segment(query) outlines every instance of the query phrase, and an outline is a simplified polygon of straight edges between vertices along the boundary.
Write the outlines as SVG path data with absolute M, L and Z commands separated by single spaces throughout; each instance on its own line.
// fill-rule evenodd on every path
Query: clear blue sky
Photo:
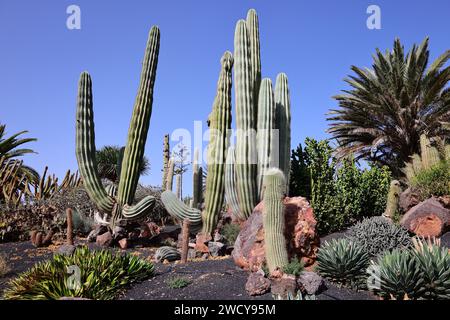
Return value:
M 399 36 L 408 48 L 429 35 L 432 59 L 449 48 L 450 0 L 419 1 L 399 0 L 360 0 L 222 1 L 211 0 L 185 1 L 152 0 L 140 1 L 47 0 L 43 1 L 0 0 L 0 71 L 0 122 L 5 123 L 9 134 L 25 129 L 31 131 L 27 136 L 39 138 L 37 142 L 30 144 L 39 154 L 26 156 L 24 161 L 41 172 L 46 164 L 51 171 L 62 177 L 67 169 L 76 169 L 75 148 L 75 108 L 78 76 L 84 70 L 89 70 L 93 79 L 96 144 L 98 148 L 107 144 L 124 145 L 139 78 L 142 58 L 149 29 L 154 23 L 161 28 L 161 44 L 151 123 L 145 154 L 150 159 L 152 167 L 149 175 L 142 177 L 141 183 L 156 185 L 161 182 L 162 145 L 163 135 L 181 127 L 192 131 L 194 120 L 201 120 L 204 124 L 213 102 L 219 70 L 219 60 L 225 50 L 233 51 L 233 39 L 236 20 L 245 17 L 248 8 L 255 8 L 259 14 L 261 38 L 262 70 L 263 76 L 275 79 L 277 72 L 286 72 L 289 78 L 292 104 L 292 148 L 309 135 L 319 139 L 327 137 L 325 115 L 328 109 L 337 105 L 330 97 L 346 87 L 342 79 L 349 73 L 350 65 L 369 66 L 376 46 L 383 50 L 391 47 L 395 37 Z M 66 25 L 66 9 L 71 3 L 81 7 L 81 30 L 67 30 Z M 380 5 L 382 30 L 370 30 L 366 27 L 367 7 L 371 4 Z M 190 173 L 187 174 L 184 187 L 187 194 L 191 192 Z

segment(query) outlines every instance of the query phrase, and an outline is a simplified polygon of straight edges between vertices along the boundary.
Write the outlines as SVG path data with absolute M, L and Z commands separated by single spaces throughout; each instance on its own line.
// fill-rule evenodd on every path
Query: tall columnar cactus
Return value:
M 291 141 L 291 122 L 290 101 L 290 97 L 288 85 L 288 80 L 286 74 L 281 73 L 277 76 L 275 88 L 275 97 L 276 119 L 279 138 L 279 167 L 283 172 L 286 178 L 286 194 L 288 194 L 288 190 L 290 173 L 290 159 L 291 151 L 290 147 Z
M 163 149 L 163 168 L 162 183 L 162 187 L 163 191 L 164 191 L 166 187 L 167 175 L 168 167 L 169 165 L 170 153 L 169 134 L 165 134 L 167 135 L 164 135 Z
M 182 198 L 182 193 L 181 195 L 182 189 L 181 185 L 182 183 L 181 174 L 177 174 L 176 177 L 176 190 L 177 198 L 181 200 Z
M 236 184 L 239 201 L 240 211 L 246 217 L 250 216 L 257 201 L 257 192 L 256 179 L 257 175 L 256 132 L 256 126 L 254 96 L 254 87 L 249 39 L 247 26 L 245 20 L 239 20 L 236 25 L 234 42 L 235 72 L 234 70 L 235 82 L 236 112 L 236 129 L 237 133 L 236 148 Z
M 437 148 L 431 145 L 431 141 L 430 140 L 425 134 L 422 134 L 420 138 L 420 145 L 421 153 L 422 165 L 424 169 L 429 169 L 433 166 L 440 162 L 440 156 L 439 152 Z
M 397 180 L 392 180 L 390 186 L 389 192 L 387 197 L 386 208 L 384 214 L 383 212 L 383 216 L 391 220 L 395 216 L 398 211 L 399 205 L 399 198 L 402 191 L 401 189 L 400 182 Z
M 160 38 L 160 31 L 155 25 L 150 31 L 143 63 L 140 84 L 135 103 L 128 133 L 128 140 L 125 148 L 121 171 L 117 197 L 108 195 L 99 178 L 97 170 L 93 113 L 92 88 L 91 77 L 87 72 L 83 72 L 80 77 L 78 95 L 76 130 L 76 154 L 81 175 L 83 179 L 83 183 L 90 197 L 101 211 L 112 214 L 112 225 L 121 218 L 132 219 L 140 217 L 146 214 L 153 208 L 155 199 L 150 196 L 144 198 L 136 205 L 132 205 L 139 177 L 139 166 L 142 160 L 152 111 L 153 90 L 157 66 Z
M 167 174 L 166 181 L 166 185 L 165 190 L 172 191 L 173 191 L 173 184 L 174 170 L 175 162 L 173 158 L 170 158 L 168 164 Z
M 235 173 L 235 148 L 230 146 L 227 153 L 225 173 L 225 195 L 227 204 L 230 206 L 233 215 L 235 215 L 239 220 L 244 220 L 247 218 L 242 214 L 241 214 L 237 192 L 236 186 Z
M 251 80 L 253 83 L 253 104 L 255 105 L 254 110 L 255 113 L 254 116 L 256 120 L 259 111 L 257 107 L 259 93 L 261 81 L 261 69 L 260 46 L 259 23 L 257 14 L 254 9 L 250 9 L 247 14 L 246 23 L 249 39 L 249 44 L 251 63 Z
M 213 105 L 212 113 L 209 115 L 210 141 L 208 147 L 208 173 L 206 181 L 205 204 L 205 209 L 203 225 L 203 233 L 208 234 L 212 233 L 217 224 L 224 200 L 224 194 L 225 188 L 224 183 L 226 155 L 228 146 L 231 126 L 231 98 L 232 76 L 233 58 L 231 53 L 226 50 L 221 59 L 221 70 L 217 86 L 217 93 Z
M 181 201 L 177 197 L 172 191 L 166 190 L 161 195 L 161 200 L 169 214 L 181 222 L 188 218 L 190 221 L 191 232 L 195 233 L 201 230 L 202 224 L 202 215 L 200 210 L 188 206 Z
M 272 134 L 275 127 L 275 110 L 274 97 L 271 80 L 267 78 L 262 80 L 259 95 L 257 126 L 257 139 L 258 161 L 258 178 L 257 176 L 258 192 L 259 198 L 262 198 L 263 190 L 263 183 L 265 172 L 274 165 L 272 159 L 273 154 L 271 149 L 273 145 L 273 139 Z
M 286 180 L 282 171 L 276 168 L 272 168 L 267 171 L 265 176 L 264 183 L 265 189 L 263 201 L 264 200 L 263 221 L 265 236 L 265 249 L 267 264 L 270 272 L 272 272 L 278 268 L 282 269 L 289 263 L 285 235 L 284 237 L 285 220 L 284 216 L 285 212 L 283 201 L 285 190 Z
M 199 158 L 199 152 L 198 148 L 194 151 L 193 172 L 193 198 L 192 200 L 193 206 L 191 207 L 199 209 L 202 199 L 203 180 L 202 173 L 202 169 L 200 165 Z

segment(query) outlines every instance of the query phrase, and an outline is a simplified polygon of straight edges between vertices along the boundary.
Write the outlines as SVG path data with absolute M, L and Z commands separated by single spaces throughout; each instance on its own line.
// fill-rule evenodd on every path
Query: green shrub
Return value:
M 369 169 L 361 170 L 353 159 L 345 159 L 339 164 L 333 156 L 333 150 L 327 141 L 317 141 L 308 137 L 305 141 L 304 155 L 297 158 L 304 162 L 309 169 L 311 185 L 311 202 L 317 222 L 317 228 L 320 234 L 326 234 L 331 232 L 340 231 L 367 216 L 380 216 L 384 211 L 391 178 L 389 170 L 385 167 L 373 166 Z M 303 168 L 303 164 L 295 164 L 299 168 Z M 292 185 L 299 185 L 293 181 Z M 296 176 L 305 176 L 300 173 Z M 302 189 L 308 189 L 302 185 Z
M 168 284 L 169 288 L 173 289 L 177 289 L 182 288 L 188 286 L 191 282 L 190 280 L 182 277 L 176 277 L 169 280 L 168 279 Z
M 222 229 L 222 234 L 226 240 L 226 244 L 230 245 L 230 246 L 234 245 L 235 242 L 239 234 L 240 230 L 240 229 L 239 225 L 230 223 L 226 224 L 225 224 Z
M 441 161 L 439 164 L 435 165 L 428 169 L 424 169 L 420 171 L 414 176 L 410 182 L 411 185 L 419 196 L 422 201 L 429 198 L 433 196 L 440 196 L 450 194 L 450 165 L 448 161 Z
M 294 259 L 290 261 L 289 264 L 284 267 L 282 271 L 287 274 L 297 276 L 303 271 L 304 267 L 303 263 L 301 263 L 298 259 Z
M 412 242 L 407 230 L 400 226 L 394 224 L 384 217 L 379 216 L 375 217 L 367 218 L 351 227 L 348 232 L 347 238 L 351 241 L 356 243 L 362 247 L 370 256 L 374 257 L 387 251 L 391 251 L 398 248 L 407 248 L 411 246 Z
M 357 289 L 363 287 L 367 277 L 366 270 L 369 264 L 369 256 L 362 247 L 357 244 L 346 239 L 334 239 L 330 242 L 326 242 L 319 250 L 317 260 L 317 271 L 324 277 L 337 284 Z
M 67 256 L 57 254 L 50 260 L 36 264 L 29 270 L 21 274 L 9 284 L 9 288 L 5 291 L 4 298 L 14 300 L 39 300 L 58 299 L 62 297 L 80 297 L 92 299 L 107 300 L 114 299 L 126 287 L 134 282 L 141 281 L 153 275 L 154 265 L 151 263 L 130 255 L 113 254 L 110 250 L 91 251 L 86 247 L 77 248 L 73 255 Z M 68 268 L 78 269 L 80 273 L 79 283 L 71 281 L 76 274 L 69 274 Z

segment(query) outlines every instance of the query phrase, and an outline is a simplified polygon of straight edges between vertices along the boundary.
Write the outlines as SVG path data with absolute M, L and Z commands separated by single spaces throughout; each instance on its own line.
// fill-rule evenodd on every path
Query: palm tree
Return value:
M 420 152 L 419 137 L 424 133 L 428 136 L 448 137 L 450 130 L 450 90 L 447 86 L 450 79 L 450 66 L 444 67 L 450 56 L 450 50 L 446 51 L 428 66 L 429 58 L 428 37 L 419 46 L 414 45 L 405 57 L 404 48 L 399 39 L 395 39 L 393 52 L 383 53 L 377 48 L 372 69 L 362 69 L 352 65 L 351 69 L 356 75 L 349 76 L 345 81 L 352 87 L 348 90 L 343 90 L 343 94 L 333 97 L 339 102 L 339 108 L 331 110 L 327 120 L 332 122 L 328 131 L 338 141 L 337 157 L 355 154 L 358 159 L 365 159 L 389 166 L 393 173 L 398 176 L 402 175 L 400 170 L 413 154 Z
M 0 158 L 7 160 L 13 160 L 26 154 L 35 153 L 32 149 L 24 148 L 17 148 L 26 143 L 36 141 L 38 140 L 34 138 L 28 138 L 20 139 L 19 136 L 23 134 L 28 133 L 28 131 L 22 131 L 15 134 L 7 138 L 5 137 L 6 133 L 6 125 L 0 123 Z M 37 171 L 30 167 L 25 165 L 21 164 L 20 168 L 17 172 L 17 175 L 20 176 L 25 175 L 29 182 L 35 182 L 39 180 L 39 175 Z M 5 163 L 9 163 L 6 161 L 2 162 Z
M 119 182 L 120 175 L 120 171 L 123 157 L 124 147 L 120 148 L 119 146 L 109 145 L 103 147 L 99 150 L 96 151 L 96 158 L 99 177 L 107 179 L 115 183 Z M 149 160 L 144 156 L 141 162 L 139 170 L 139 174 L 144 175 L 148 172 L 150 167 Z

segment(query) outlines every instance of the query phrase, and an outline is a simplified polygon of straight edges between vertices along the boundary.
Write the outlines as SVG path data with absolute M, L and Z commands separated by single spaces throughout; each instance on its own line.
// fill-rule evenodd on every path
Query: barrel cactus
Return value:
M 92 90 L 92 81 L 90 76 L 86 71 L 81 74 L 79 82 L 76 121 L 76 155 L 84 186 L 90 197 L 96 204 L 99 210 L 112 216 L 112 222 L 113 227 L 120 219 L 134 219 L 144 216 L 154 207 L 155 198 L 149 195 L 133 206 L 134 197 L 139 177 L 139 167 L 144 155 L 144 148 L 149 127 L 152 110 L 153 94 L 158 58 L 160 39 L 160 32 L 158 27 L 154 26 L 150 30 L 142 68 L 141 78 L 128 133 L 128 138 L 124 153 L 117 194 L 115 197 L 109 195 L 103 186 L 97 172 L 93 107 Z
M 265 192 L 264 193 L 264 202 L 263 221 L 265 236 L 265 247 L 267 264 L 270 272 L 280 269 L 281 270 L 289 264 L 286 241 L 284 234 L 285 221 L 284 216 L 285 210 L 283 201 L 286 182 L 283 172 L 277 168 L 273 168 L 268 170 L 265 176 L 264 181 Z

